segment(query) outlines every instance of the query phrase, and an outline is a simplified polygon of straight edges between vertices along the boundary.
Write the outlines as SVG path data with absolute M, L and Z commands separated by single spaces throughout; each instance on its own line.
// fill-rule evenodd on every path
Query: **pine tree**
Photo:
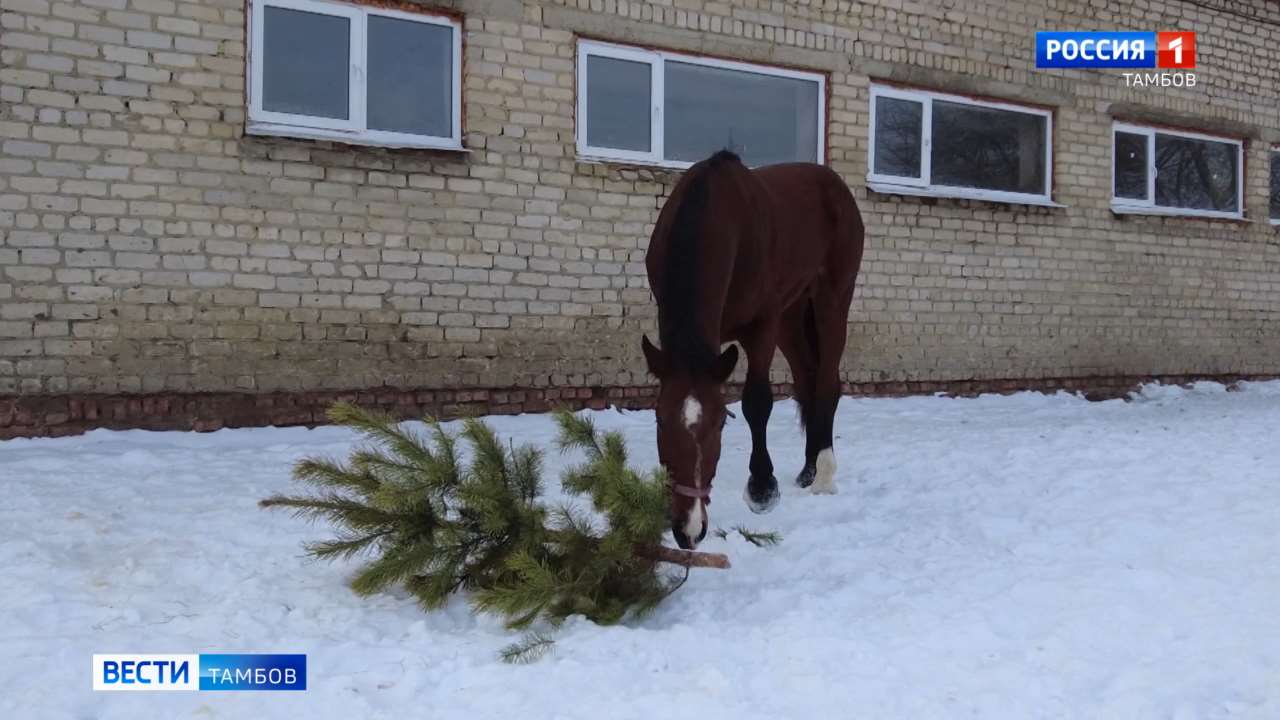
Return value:
M 442 606 L 458 590 L 468 591 L 475 610 L 499 615 L 510 628 L 527 628 L 539 620 L 553 627 L 575 613 L 604 625 L 648 612 L 684 582 L 690 565 L 728 566 L 720 557 L 674 550 L 660 545 L 667 523 L 668 484 L 661 469 L 642 476 L 628 467 L 625 443 L 620 433 L 599 433 L 589 419 L 564 411 L 555 414 L 560 452 L 580 451 L 586 460 L 565 473 L 562 482 L 567 493 L 588 497 L 595 515 L 570 503 L 549 510 L 541 501 L 542 454 L 532 447 L 505 447 L 485 422 L 464 420 L 461 437 L 471 452 L 464 463 L 457 439 L 436 422 L 428 419 L 426 437 L 401 427 L 392 417 L 340 403 L 329 410 L 330 420 L 356 430 L 369 442 L 346 461 L 307 459 L 296 464 L 294 478 L 314 490 L 311 495 L 270 497 L 261 506 L 290 508 L 299 516 L 330 521 L 338 528 L 338 538 L 308 545 L 308 552 L 318 558 L 370 557 L 349 582 L 354 591 L 365 596 L 402 584 L 426 610 Z M 502 652 L 507 661 L 528 661 L 545 652 L 553 641 L 541 634 L 534 633 Z M 683 564 L 683 575 L 661 570 L 662 560 Z
M 505 560 L 524 543 L 537 545 L 546 513 L 530 500 L 537 495 L 541 458 L 530 449 L 509 457 L 489 428 L 476 420 L 465 421 L 462 435 L 476 450 L 470 469 L 461 467 L 456 440 L 437 423 L 429 423 L 432 449 L 425 438 L 401 427 L 391 417 L 340 403 L 329 410 L 330 420 L 360 432 L 371 444 L 354 452 L 348 463 L 321 459 L 304 459 L 294 468 L 295 479 L 317 490 L 312 496 L 272 497 L 260 502 L 263 507 L 291 507 L 298 516 L 331 521 L 340 531 L 336 539 L 307 545 L 308 552 L 319 558 L 351 557 L 365 552 L 375 556 L 349 581 L 354 592 L 366 596 L 402 583 L 427 610 L 443 605 L 454 591 L 494 584 L 507 569 Z

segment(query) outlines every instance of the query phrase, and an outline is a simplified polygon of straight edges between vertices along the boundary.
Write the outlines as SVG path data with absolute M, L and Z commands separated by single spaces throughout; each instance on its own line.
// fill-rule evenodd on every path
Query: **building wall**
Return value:
M 642 263 L 651 225 L 677 173 L 574 160 L 574 38 L 583 36 L 829 72 L 828 162 L 848 180 L 865 216 L 868 245 L 843 368 L 849 383 L 982 381 L 1168 375 L 1248 375 L 1280 372 L 1280 233 L 1266 221 L 1268 148 L 1280 140 L 1280 5 L 1262 0 L 932 2 L 742 2 L 582 0 L 462 0 L 433 6 L 464 14 L 464 153 L 368 148 L 244 135 L 245 0 L 0 0 L 0 393 L 11 401 L 99 394 L 326 391 L 348 389 L 627 387 L 647 385 L 637 341 L 655 317 Z M 866 190 L 869 84 L 876 78 L 1053 107 L 1056 208 L 886 195 Z M 1144 120 L 1246 137 L 1245 222 L 1114 215 L 1110 209 L 1110 127 L 1114 118 Z M 1128 89 L 1116 71 L 1034 70 L 1035 29 L 1187 29 L 1199 31 L 1198 85 L 1192 89 Z

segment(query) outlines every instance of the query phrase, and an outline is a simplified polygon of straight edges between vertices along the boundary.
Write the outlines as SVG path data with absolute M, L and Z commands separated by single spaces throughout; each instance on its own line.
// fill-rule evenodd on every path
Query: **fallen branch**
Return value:
M 728 569 L 732 566 L 727 556 L 723 554 L 701 552 L 677 549 L 661 545 L 647 545 L 637 547 L 637 552 L 640 556 L 659 561 L 680 565 L 689 568 L 693 567 L 723 569 Z

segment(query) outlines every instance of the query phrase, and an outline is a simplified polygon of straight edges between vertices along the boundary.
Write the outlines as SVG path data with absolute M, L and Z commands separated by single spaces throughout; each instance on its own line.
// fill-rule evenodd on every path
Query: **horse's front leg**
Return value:
M 752 440 L 752 449 L 749 466 L 750 477 L 745 490 L 744 497 L 749 508 L 756 513 L 768 512 L 776 505 L 780 497 L 771 459 L 767 447 L 767 426 L 773 405 L 772 389 L 769 379 L 769 372 L 776 345 L 776 321 L 758 328 L 754 334 L 742 343 L 747 356 L 748 366 L 743 392 L 742 405 L 744 416 L 750 428 Z

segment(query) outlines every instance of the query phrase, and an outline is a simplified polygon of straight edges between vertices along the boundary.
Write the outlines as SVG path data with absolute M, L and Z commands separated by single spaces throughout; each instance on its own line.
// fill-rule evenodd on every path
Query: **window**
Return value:
M 1116 123 L 1113 129 L 1113 211 L 1124 213 L 1173 214 L 1236 218 L 1242 217 L 1242 141 L 1192 133 Z
M 316 0 L 252 0 L 251 30 L 252 42 L 249 66 L 250 106 L 248 129 L 250 133 L 339 140 L 353 143 L 408 147 L 461 148 L 460 71 L 461 32 L 456 20 L 436 16 Z
M 891 193 L 956 197 L 1051 205 L 1052 113 L 1047 110 L 979 100 L 933 92 L 876 85 L 872 86 L 868 181 L 873 190 Z
M 1280 224 L 1280 146 L 1270 152 L 1270 174 L 1269 217 L 1272 224 Z
M 685 167 L 721 149 L 732 149 L 750 166 L 793 161 L 822 162 L 825 115 L 825 79 L 823 75 L 599 43 L 581 40 L 578 55 L 577 143 L 579 155 L 585 159 L 617 160 Z

